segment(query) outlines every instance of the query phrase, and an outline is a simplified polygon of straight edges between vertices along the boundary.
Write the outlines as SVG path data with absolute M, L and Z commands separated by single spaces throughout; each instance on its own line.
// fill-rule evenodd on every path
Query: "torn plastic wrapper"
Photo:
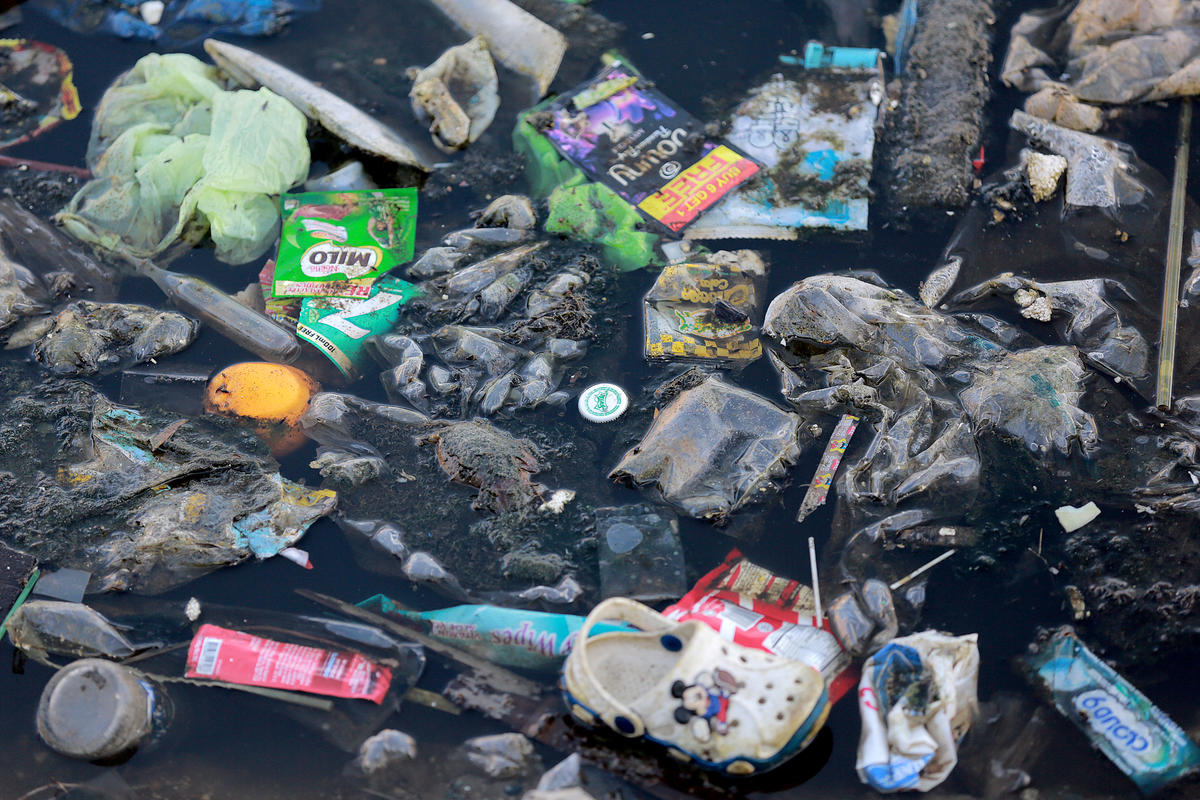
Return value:
M 646 357 L 653 360 L 692 360 L 729 366 L 742 366 L 760 357 L 763 350 L 758 335 L 766 268 L 761 259 L 750 251 L 716 254 L 710 263 L 675 264 L 664 267 L 643 301 Z
M 3 39 L 0 43 L 0 102 L 5 112 L 0 124 L 0 149 L 30 140 L 61 122 L 74 119 L 83 110 L 74 84 L 72 64 L 66 53 L 54 46 L 33 40 Z
M 724 382 L 719 376 L 712 376 L 700 385 L 683 392 L 659 413 L 640 443 L 626 452 L 608 477 L 638 486 L 654 484 L 664 499 L 689 516 L 721 520 L 773 487 L 800 455 L 797 433 L 802 418 L 781 409 L 764 398 Z
M 667 230 L 677 234 L 731 190 L 759 171 L 759 165 L 735 148 L 705 139 L 703 125 L 655 90 L 634 84 L 602 97 L 585 109 L 575 109 L 573 98 L 599 84 L 641 77 L 619 62 L 603 70 L 595 79 L 558 99 L 550 106 L 552 122 L 544 133 L 560 152 L 592 178 L 600 181 Z
M 278 488 L 278 499 L 265 508 L 248 513 L 231 523 L 236 536 L 235 544 L 240 547 L 246 547 L 259 558 L 271 557 L 292 546 L 301 537 L 313 514 L 322 515 L 331 511 L 337 494 L 330 490 L 308 488 L 275 474 L 266 478 Z
M 860 779 L 881 793 L 907 790 L 928 791 L 942 783 L 957 764 L 957 745 L 968 729 L 975 709 L 979 662 L 976 634 L 955 637 L 930 630 L 894 640 L 864 663 L 859 692 L 859 706 L 863 724 L 856 765 Z
M 1200 750 L 1187 734 L 1139 691 L 1089 650 L 1070 629 L 1062 629 L 1045 641 L 1037 644 L 1035 652 L 1023 658 L 1032 681 L 1047 693 L 1052 704 L 1084 733 L 1090 742 L 1136 783 L 1142 793 L 1151 794 L 1200 767 Z
M 549 672 L 560 670 L 563 658 L 568 654 L 585 618 L 570 614 L 559 614 L 486 605 L 466 605 L 430 611 L 413 611 L 404 608 L 380 593 L 360 602 L 358 606 L 417 625 L 430 636 L 455 645 L 500 665 Z M 627 630 L 627 626 L 601 622 L 593 628 L 593 635 L 620 630 Z
M 307 297 L 303 301 L 297 328 L 297 336 L 317 347 L 347 378 L 356 379 L 364 367 L 370 363 L 369 353 L 365 349 L 366 342 L 373 335 L 383 333 L 395 326 L 403 305 L 422 292 L 417 286 L 397 278 L 386 277 L 378 280 L 369 289 L 370 295 L 364 298 Z
M 659 261 L 654 248 L 659 236 L 639 229 L 642 218 L 636 209 L 605 185 L 584 180 L 583 174 L 575 169 L 575 178 L 555 187 L 548 197 L 548 213 L 544 229 L 549 233 L 561 233 L 582 241 L 594 242 L 602 246 L 604 260 L 623 270 L 634 270 Z
M 416 74 L 409 94 L 416 117 L 424 123 L 428 123 L 436 145 L 445 152 L 454 152 L 477 140 L 491 123 L 500 103 L 497 86 L 497 76 L 485 37 L 477 36 L 464 44 L 449 48 L 433 63 Z
M 417 216 L 417 193 L 414 188 L 357 192 L 310 192 L 287 194 L 281 197 L 282 228 L 272 287 L 272 298 L 311 296 L 366 298 L 372 294 L 372 284 L 383 275 L 412 258 Z
M 868 224 L 869 189 L 876 127 L 885 93 L 882 67 L 878 62 L 873 70 L 813 69 L 787 76 L 777 74 L 756 89 L 733 111 L 728 141 L 762 163 L 762 171 L 734 191 L 686 230 L 687 239 L 767 238 L 796 239 L 801 228 L 830 228 L 844 230 L 867 230 Z
M 391 671 L 358 653 L 334 651 L 276 641 L 205 623 L 196 631 L 188 651 L 186 677 L 218 680 L 230 683 L 296 691 L 342 698 L 370 700 L 377 704 L 382 703 L 391 682 Z
M 857 427 L 859 417 L 846 413 L 837 424 L 830 436 L 828 444 L 815 471 L 813 478 L 803 499 L 797 517 L 798 522 L 802 521 L 826 501 L 827 495 L 843 456 Z
M 819 671 L 827 684 L 830 702 L 835 703 L 853 688 L 858 676 L 852 667 L 850 658 L 827 628 L 814 626 L 814 599 L 811 587 L 775 574 L 745 558 L 735 549 L 728 554 L 724 562 L 701 578 L 692 589 L 661 613 L 670 620 L 681 622 L 695 620 L 703 623 L 733 643 L 770 652 L 782 657 L 806 663 Z
M 1146 189 L 1136 177 L 1131 167 L 1132 151 L 1123 143 L 1066 128 L 1033 116 L 1021 110 L 1015 110 L 1010 119 L 1010 126 L 1029 137 L 1031 141 L 1067 159 L 1066 203 L 1071 206 L 1091 206 L 1104 208 L 1137 204 L 1146 195 Z

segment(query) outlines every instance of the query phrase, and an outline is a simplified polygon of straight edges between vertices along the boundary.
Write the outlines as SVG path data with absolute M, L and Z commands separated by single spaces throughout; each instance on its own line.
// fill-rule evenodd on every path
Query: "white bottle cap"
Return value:
M 586 388 L 579 397 L 578 408 L 581 415 L 590 422 L 603 423 L 610 422 L 620 417 L 628 409 L 629 403 L 628 397 L 624 390 L 615 384 L 607 383 L 599 383 Z

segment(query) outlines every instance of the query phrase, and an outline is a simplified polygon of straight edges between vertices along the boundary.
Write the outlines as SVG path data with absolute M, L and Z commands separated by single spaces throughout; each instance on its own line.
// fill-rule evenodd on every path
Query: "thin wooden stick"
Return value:
M 92 174 L 88 169 L 40 161 L 0 155 L 0 167 L 17 168 L 25 167 L 32 170 L 58 172 L 75 176 L 85 180 L 93 178 Z
M 1171 199 L 1165 282 L 1163 289 L 1156 403 L 1161 410 L 1169 410 L 1172 402 L 1174 364 L 1182 253 L 1183 229 L 1192 118 L 1192 105 L 1190 97 L 1184 97 L 1181 102 L 1173 184 Z

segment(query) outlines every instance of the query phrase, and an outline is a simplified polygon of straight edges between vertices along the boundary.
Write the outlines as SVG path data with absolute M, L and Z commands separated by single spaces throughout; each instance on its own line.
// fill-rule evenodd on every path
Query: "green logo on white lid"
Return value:
M 619 417 L 627 410 L 629 403 L 626 393 L 616 384 L 603 383 L 591 386 L 584 390 L 579 399 L 579 412 L 587 419 L 594 422 L 606 422 L 611 421 Z

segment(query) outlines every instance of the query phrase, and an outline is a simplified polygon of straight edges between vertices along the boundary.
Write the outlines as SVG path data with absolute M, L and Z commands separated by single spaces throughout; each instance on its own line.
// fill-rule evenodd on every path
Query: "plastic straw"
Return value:
M 819 582 L 817 570 L 817 561 L 815 547 L 815 541 L 813 537 L 809 537 L 808 541 L 812 587 L 814 598 L 814 627 L 821 627 L 822 611 L 820 596 Z
M 1184 210 L 1186 193 L 1192 111 L 1191 99 L 1184 97 L 1181 102 L 1173 184 L 1172 189 L 1165 281 L 1163 291 L 1156 403 L 1161 410 L 1169 410 L 1172 402 L 1173 378 L 1182 253 Z

